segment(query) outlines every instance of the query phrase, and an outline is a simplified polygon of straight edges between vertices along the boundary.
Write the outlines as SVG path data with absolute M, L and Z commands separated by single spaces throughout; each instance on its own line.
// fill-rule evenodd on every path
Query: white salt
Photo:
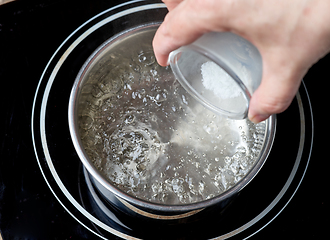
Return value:
M 201 66 L 202 80 L 203 86 L 208 90 L 212 90 L 215 95 L 224 99 L 228 98 L 232 98 L 240 96 L 240 90 L 238 86 L 237 86 L 232 78 L 223 69 L 213 62 L 206 62 Z

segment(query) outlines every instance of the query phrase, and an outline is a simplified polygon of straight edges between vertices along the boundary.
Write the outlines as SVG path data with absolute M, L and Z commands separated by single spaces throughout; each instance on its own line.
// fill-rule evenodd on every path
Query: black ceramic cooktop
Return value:
M 32 125 L 37 123 L 31 123 L 33 103 L 41 76 L 49 76 L 52 66 L 46 67 L 54 53 L 68 36 L 87 21 L 96 15 L 123 2 L 119 1 L 93 0 L 95 1 L 75 0 L 26 0 L 11 2 L 0 6 L 0 80 L 1 86 L 0 103 L 0 231 L 3 239 L 103 239 L 121 239 L 115 235 L 100 231 L 73 206 L 59 193 L 61 189 L 56 186 L 44 157 L 41 146 L 34 148 L 33 141 L 38 145 L 38 140 L 33 137 Z M 301 124 L 306 124 L 305 138 L 306 146 L 302 154 L 301 166 L 297 169 L 297 176 L 293 178 L 292 185 L 276 207 L 270 211 L 269 216 L 260 220 L 254 230 L 247 230 L 248 234 L 241 234 L 238 239 L 246 238 L 255 239 L 324 239 L 330 222 L 329 218 L 328 169 L 328 145 L 329 129 L 325 113 L 329 102 L 325 83 L 330 79 L 329 70 L 330 56 L 328 55 L 313 66 L 304 79 L 304 84 L 300 90 L 306 116 L 305 123 L 290 123 L 296 110 L 297 101 L 284 113 L 278 115 L 278 129 L 274 145 L 276 152 L 271 154 L 265 166 L 265 171 L 276 176 L 286 175 L 291 168 L 292 162 L 297 153 L 292 153 L 292 148 L 297 148 L 294 135 Z M 70 143 L 66 125 L 62 127 L 61 121 L 50 124 L 48 133 L 52 133 L 53 149 L 64 149 L 58 154 L 60 162 L 54 162 L 55 167 L 61 168 L 70 183 L 77 181 L 77 189 L 81 188 L 82 168 L 77 161 L 76 153 L 69 147 L 62 146 L 64 141 Z M 50 96 L 50 105 L 54 114 L 62 114 L 60 109 L 67 104 L 58 100 L 71 90 L 67 87 L 73 84 L 64 84 L 61 92 L 61 83 L 56 82 Z M 255 179 L 259 187 L 265 190 L 253 189 L 254 198 L 261 202 L 268 197 L 267 192 L 273 189 L 268 189 L 277 178 L 268 180 L 269 184 L 260 180 L 263 175 L 261 171 L 260 177 Z M 255 214 L 259 209 L 248 202 L 253 200 L 245 190 L 238 198 L 236 204 L 246 204 L 247 209 L 240 219 L 244 219 L 244 214 Z M 78 60 L 71 68 L 67 67 L 65 75 L 75 75 L 75 71 L 81 67 Z M 180 239 L 192 239 L 192 233 L 186 235 L 181 233 Z M 151 229 L 156 239 L 160 239 L 162 227 L 156 233 Z M 226 214 L 220 223 L 224 225 L 231 219 Z M 95 47 L 87 43 L 82 48 L 92 51 Z M 277 164 L 287 164 L 289 169 L 280 169 Z M 39 91 L 43 91 L 45 87 L 42 82 L 39 87 Z M 130 224 L 134 227 L 134 218 Z M 203 238 L 200 234 L 195 239 Z M 313 110 L 310 110 L 309 99 Z

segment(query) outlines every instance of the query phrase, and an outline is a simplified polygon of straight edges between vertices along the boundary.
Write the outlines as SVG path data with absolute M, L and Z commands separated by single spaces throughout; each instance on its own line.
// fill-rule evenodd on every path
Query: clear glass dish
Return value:
M 196 99 L 206 107 L 217 114 L 224 115 L 232 119 L 243 119 L 247 117 L 250 100 L 254 92 L 261 83 L 262 71 L 262 61 L 260 53 L 255 46 L 245 39 L 230 32 L 224 32 L 218 33 L 212 32 L 206 34 L 191 44 L 180 48 L 170 53 L 169 60 L 170 65 L 176 77 L 184 88 Z

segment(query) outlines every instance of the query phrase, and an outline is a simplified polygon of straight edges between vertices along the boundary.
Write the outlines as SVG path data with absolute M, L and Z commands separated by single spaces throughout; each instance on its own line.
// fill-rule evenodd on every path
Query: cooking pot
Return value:
M 152 4 L 138 3 L 137 5 L 95 24 L 89 31 L 96 31 L 106 24 L 112 24 L 112 20 L 135 21 L 136 16 L 147 13 L 146 20 L 140 17 L 135 26 L 127 28 L 116 25 L 116 34 L 95 50 L 82 67 L 74 83 L 69 102 L 69 127 L 74 146 L 93 184 L 103 197 L 113 205 L 126 213 L 136 216 L 166 220 L 186 218 L 213 206 L 223 206 L 252 180 L 264 164 L 271 149 L 275 133 L 275 116 L 271 116 L 268 120 L 256 125 L 246 120 L 231 120 L 211 113 L 192 98 L 185 91 L 174 78 L 170 68 L 163 68 L 158 65 L 153 55 L 151 43 L 154 34 L 166 12 L 164 4 Z M 206 178 L 212 179 L 216 192 L 203 196 L 201 192 L 208 188 Z M 170 201 L 171 196 L 176 194 L 177 200 Z M 181 190 L 184 186 L 188 189 L 189 194 Z M 195 177 L 200 181 L 194 185 Z M 197 174 L 195 169 L 202 169 Z M 196 122 L 201 123 L 196 128 Z M 166 187 L 168 192 L 162 192 Z M 167 175 L 167 179 L 161 182 Z M 168 188 L 166 184 L 172 184 Z

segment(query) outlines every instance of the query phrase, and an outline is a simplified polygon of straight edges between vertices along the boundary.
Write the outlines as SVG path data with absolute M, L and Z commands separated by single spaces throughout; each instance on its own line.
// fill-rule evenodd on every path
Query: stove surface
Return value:
M 100 233 L 89 221 L 81 222 L 80 217 L 81 213 L 68 202 L 63 202 L 65 198 L 59 194 L 54 182 L 50 178 L 49 167 L 45 162 L 46 157 L 40 156 L 41 146 L 34 150 L 31 121 L 33 105 L 38 85 L 45 69 L 45 75 L 49 75 L 51 70 L 45 66 L 64 40 L 81 25 L 96 15 L 122 2 L 102 0 L 89 1 L 83 0 L 43 0 L 23 1 L 19 0 L 0 5 L 0 80 L 2 84 L 0 98 L 1 120 L 0 143 L 0 229 L 3 239 L 102 239 L 90 230 L 91 229 L 107 239 L 122 239 L 114 235 Z M 312 67 L 304 79 L 308 94 L 302 94 L 306 102 L 309 96 L 313 110 L 314 126 L 308 131 L 315 133 L 311 158 L 304 153 L 306 168 L 299 170 L 300 177 L 296 180 L 294 189 L 290 189 L 291 193 L 285 200 L 280 209 L 276 209 L 271 218 L 262 219 L 258 230 L 250 239 L 282 238 L 287 239 L 321 239 L 326 235 L 329 222 L 329 195 L 326 190 L 328 170 L 326 165 L 327 153 L 327 142 L 326 137 L 330 135 L 324 117 L 325 106 L 328 101 L 326 91 L 321 82 L 330 78 L 328 70 L 330 54 Z M 53 133 L 55 149 L 63 149 L 59 155 L 62 162 L 56 163 L 66 171 L 71 171 L 69 161 L 75 161 L 73 176 L 66 179 L 77 179 L 82 168 L 76 160 L 76 153 L 55 140 L 62 136 L 64 142 L 70 142 L 66 127 L 55 123 L 46 130 Z M 289 111 L 278 115 L 279 127 L 284 126 L 275 137 L 275 142 L 290 137 L 291 129 L 285 129 L 285 119 L 289 119 Z M 67 94 L 68 89 L 61 90 L 61 85 L 55 85 L 53 96 L 49 104 L 56 114 L 62 107 L 62 103 L 57 104 L 58 99 Z M 267 161 L 289 162 L 287 153 L 290 146 L 278 149 L 278 153 Z M 93 51 L 94 46 L 83 45 L 84 50 Z M 311 142 L 313 136 L 309 133 L 304 141 Z M 82 66 L 77 63 L 71 70 Z M 258 192 L 261 199 L 265 197 L 262 193 Z M 276 174 L 281 175 L 281 168 Z M 69 69 L 67 73 L 74 75 Z M 41 90 L 46 86 L 40 85 Z M 305 92 L 303 85 L 301 92 Z M 263 183 L 266 189 L 267 183 Z

